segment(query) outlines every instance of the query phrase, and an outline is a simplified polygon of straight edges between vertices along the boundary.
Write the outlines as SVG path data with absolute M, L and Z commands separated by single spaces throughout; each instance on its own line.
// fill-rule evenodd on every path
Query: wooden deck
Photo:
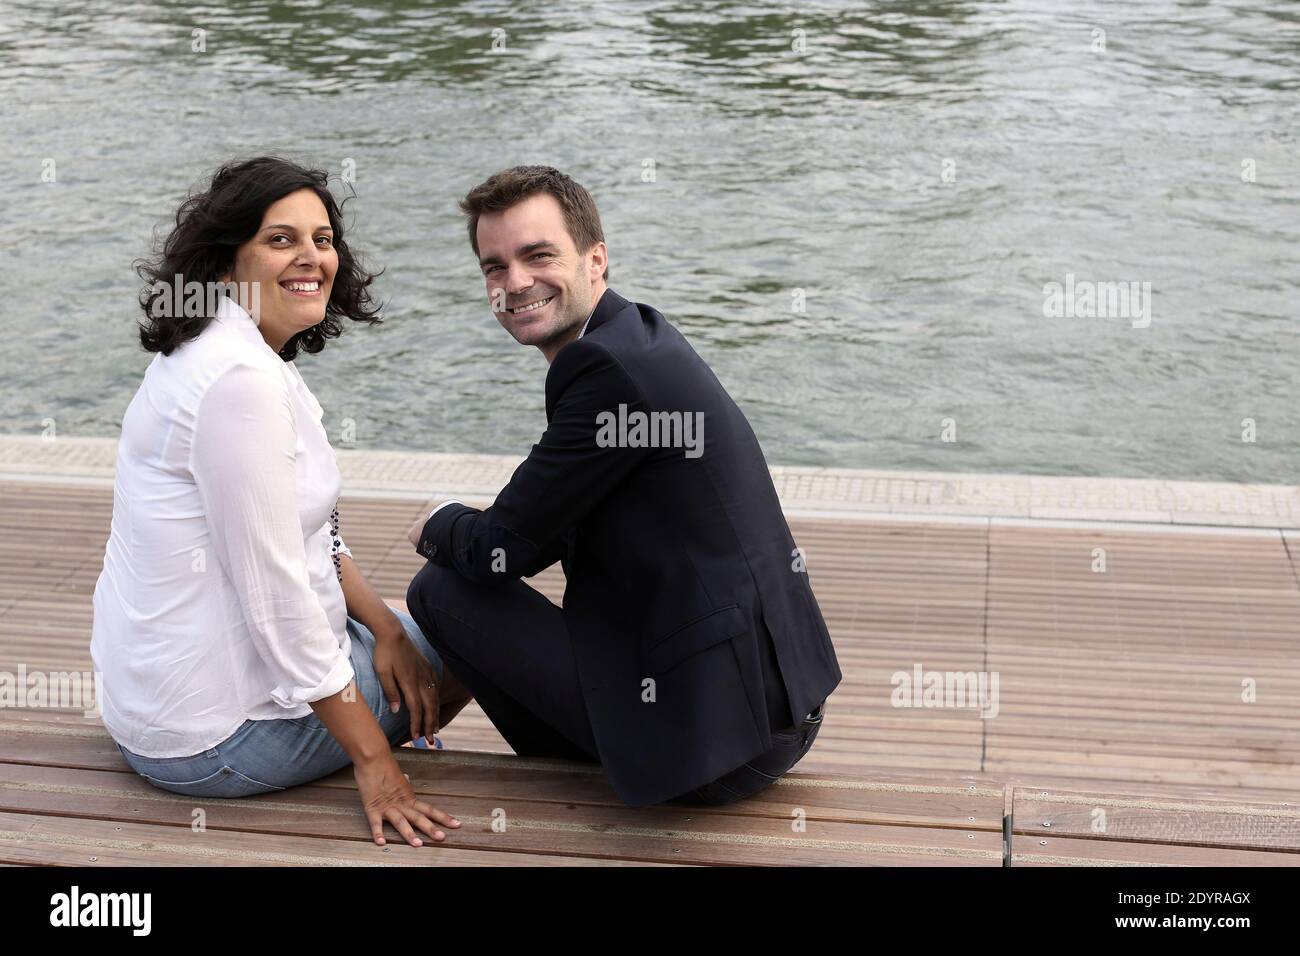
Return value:
M 952 520 L 930 522 L 847 516 L 792 519 L 846 678 L 832 698 L 818 743 L 792 774 L 758 797 L 724 809 L 626 808 L 593 768 L 514 757 L 479 709 L 471 706 L 442 733 L 445 752 L 400 751 L 399 758 L 419 790 L 467 823 L 436 849 L 370 844 L 347 771 L 312 786 L 241 801 L 206 801 L 203 833 L 192 830 L 194 801 L 153 790 L 128 769 L 98 722 L 64 710 L 0 709 L 0 863 L 134 864 L 813 865 L 1298 865 L 1300 855 L 1300 534 L 1275 530 L 1150 530 L 1098 524 L 1073 527 Z M 89 671 L 90 601 L 111 516 L 111 488 L 93 483 L 0 480 L 0 672 Z M 419 564 L 402 533 L 428 503 L 408 498 L 345 498 L 343 535 L 379 592 L 398 601 Z M 997 716 L 984 720 L 974 708 L 895 708 L 891 674 L 923 670 L 998 673 Z M 563 579 L 552 570 L 532 582 L 558 601 Z M 1092 570 L 1104 548 L 1106 571 Z

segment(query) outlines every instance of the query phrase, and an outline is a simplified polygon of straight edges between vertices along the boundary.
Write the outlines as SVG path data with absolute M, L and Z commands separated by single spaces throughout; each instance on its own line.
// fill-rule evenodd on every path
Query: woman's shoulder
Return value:
M 218 319 L 212 319 L 198 336 L 177 348 L 162 364 L 170 366 L 169 371 L 183 376 L 201 388 L 207 388 L 234 369 L 243 368 L 257 373 L 269 383 L 281 389 L 289 387 L 291 381 L 286 373 L 285 362 L 267 346 L 253 325 L 246 329 L 225 323 Z

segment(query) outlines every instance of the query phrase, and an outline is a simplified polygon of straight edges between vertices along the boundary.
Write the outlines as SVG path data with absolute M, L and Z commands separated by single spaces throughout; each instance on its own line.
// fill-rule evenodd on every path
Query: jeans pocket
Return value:
M 314 713 L 302 717 L 292 718 L 275 718 L 283 722 L 303 729 L 315 732 L 328 732 L 328 729 Z
M 236 798 L 280 791 L 286 788 L 263 783 L 253 779 L 228 766 L 224 766 L 200 779 L 184 781 L 164 780 L 137 769 L 137 773 L 154 786 L 163 790 L 185 796 L 209 798 Z

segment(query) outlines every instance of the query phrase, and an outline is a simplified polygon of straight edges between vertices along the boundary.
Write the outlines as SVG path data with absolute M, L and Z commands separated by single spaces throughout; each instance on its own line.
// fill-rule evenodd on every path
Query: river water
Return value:
M 188 189 L 226 158 L 272 151 L 355 174 L 351 240 L 387 271 L 377 285 L 390 306 L 384 326 L 354 331 L 299 364 L 323 404 L 332 438 L 362 447 L 524 454 L 544 426 L 544 360 L 511 340 L 490 317 L 455 202 L 473 185 L 503 166 L 537 161 L 562 167 L 592 191 L 603 213 L 615 290 L 661 309 L 694 343 L 750 417 L 773 464 L 1297 482 L 1300 243 L 1300 4 L 1289 2 L 905 2 L 850 5 L 652 2 L 533 3 L 107 2 L 4 0 L 0 10 L 0 318 L 0 431 L 114 436 L 147 360 L 134 339 L 138 282 L 131 268 Z M 1144 290 L 1142 315 L 1045 315 L 1046 285 L 1129 282 Z

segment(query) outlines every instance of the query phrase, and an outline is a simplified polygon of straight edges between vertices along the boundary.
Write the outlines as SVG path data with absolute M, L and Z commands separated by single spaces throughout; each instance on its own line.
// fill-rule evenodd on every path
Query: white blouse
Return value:
M 353 679 L 345 603 L 332 558 L 330 516 L 341 488 L 337 462 L 321 422 L 322 410 L 293 363 L 286 363 L 267 345 L 249 314 L 227 298 L 201 334 L 166 356 L 156 354 L 125 414 L 117 454 L 112 527 L 93 601 L 92 658 L 103 679 L 102 719 L 115 740 L 131 751 L 150 758 L 198 755 L 231 735 L 246 720 L 304 717 L 312 712 L 309 703 L 338 693 Z

